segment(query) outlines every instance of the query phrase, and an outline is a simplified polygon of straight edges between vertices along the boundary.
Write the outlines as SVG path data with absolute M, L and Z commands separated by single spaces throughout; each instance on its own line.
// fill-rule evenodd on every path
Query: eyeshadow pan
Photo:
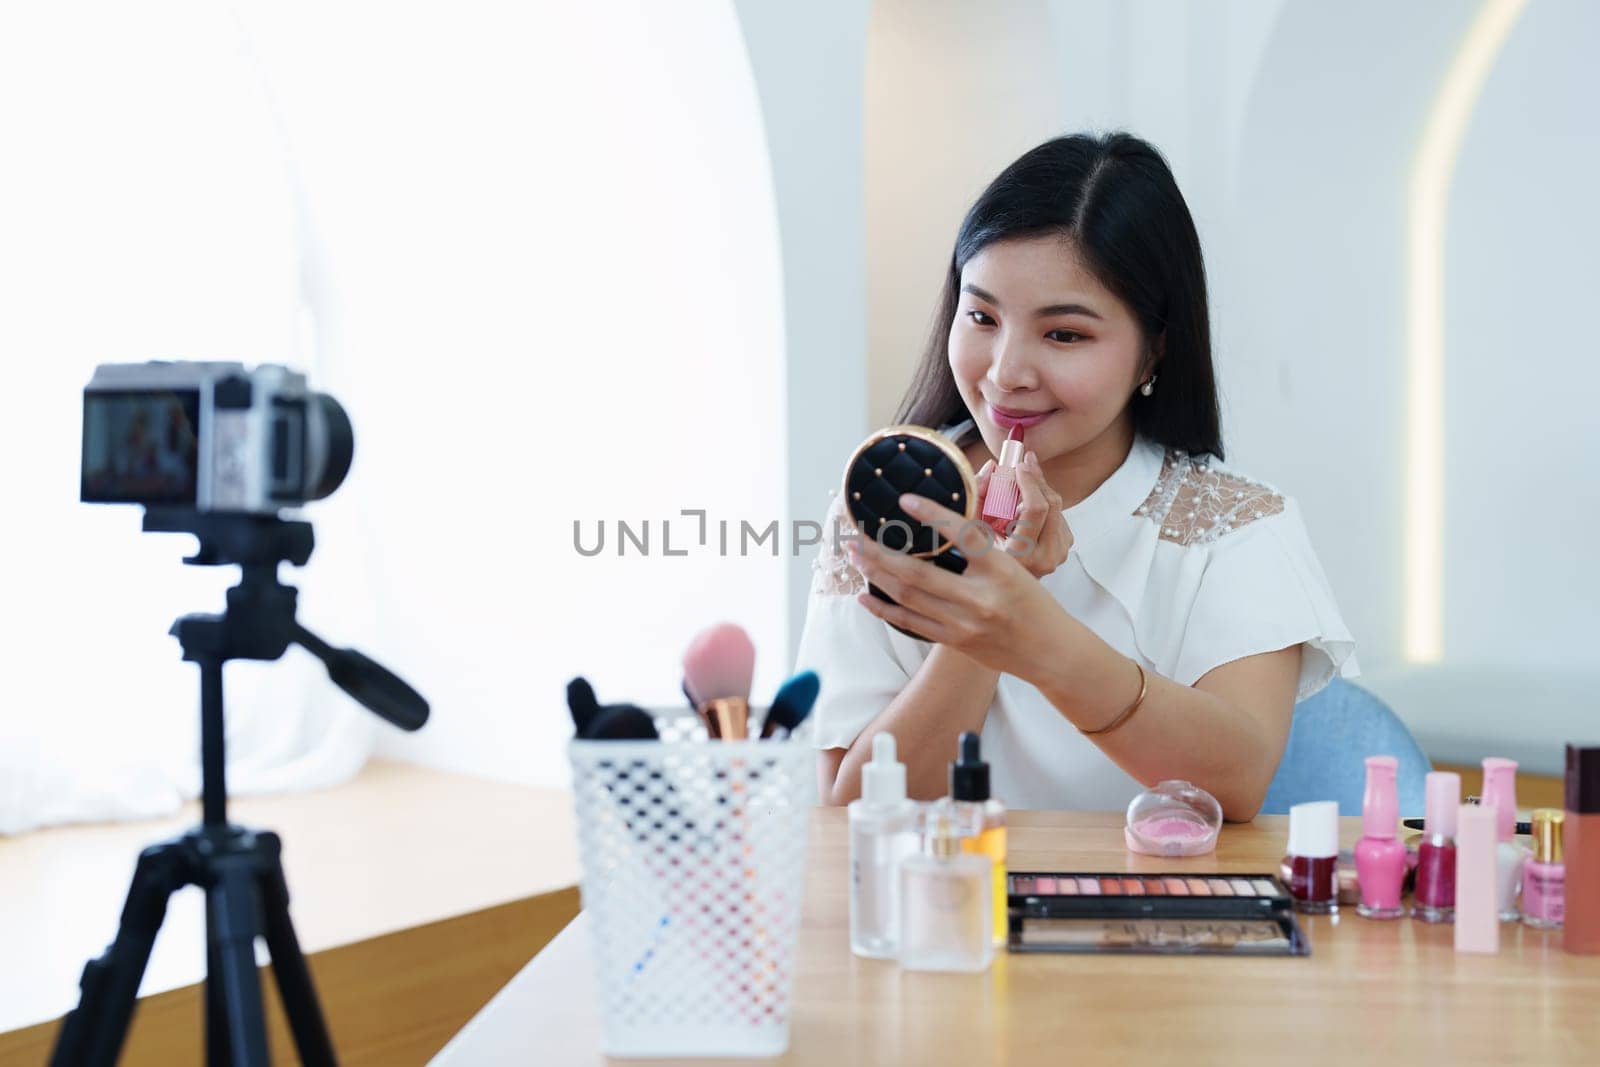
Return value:
M 1121 879 L 1124 895 L 1139 896 L 1147 895 L 1143 880 L 1135 877 Z
M 1016 894 L 1030 894 L 1035 892 L 1035 879 L 1028 876 L 1013 876 L 1011 880 L 1011 893 Z
M 1176 896 L 1186 896 L 1190 895 L 1188 886 L 1184 878 L 1174 877 L 1166 877 L 1161 880 L 1167 893 Z
M 1235 878 L 1230 880 L 1236 896 L 1245 897 L 1251 897 L 1255 895 L 1255 891 L 1250 881 L 1245 879 Z
M 1191 894 L 1197 896 L 1201 896 L 1210 897 L 1212 893 L 1208 883 L 1204 878 L 1194 877 L 1186 878 L 1186 883 Z
M 1225 897 L 1232 897 L 1236 895 L 1229 880 L 1222 878 L 1213 877 L 1207 880 L 1212 892 L 1212 896 Z
M 1106 895 L 1123 895 L 1122 883 L 1120 878 L 1114 878 L 1108 877 L 1100 879 L 1101 890 Z
M 1034 892 L 1041 894 L 1056 894 L 1058 891 L 1058 881 L 1056 877 L 1052 876 L 1041 876 L 1035 879 L 1035 888 Z
M 1258 879 L 1253 882 L 1257 895 L 1264 897 L 1275 897 L 1280 895 L 1279 890 L 1273 882 L 1263 879 Z
M 1096 896 L 1101 894 L 1101 888 L 1098 880 L 1090 877 L 1079 877 L 1077 881 L 1080 894 L 1088 896 Z

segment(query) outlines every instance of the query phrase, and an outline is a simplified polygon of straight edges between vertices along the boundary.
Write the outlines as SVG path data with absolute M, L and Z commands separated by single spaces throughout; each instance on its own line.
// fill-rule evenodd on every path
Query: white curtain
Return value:
M 0 833 L 51 823 L 165 814 L 198 791 L 198 673 L 166 631 L 181 613 L 217 611 L 237 569 L 184 567 L 192 537 L 141 534 L 137 507 L 87 507 L 76 502 L 81 390 L 96 363 L 161 358 L 286 362 L 309 371 L 317 388 L 336 392 L 349 367 L 336 339 L 339 307 L 267 81 L 228 8 L 192 1 L 144 5 L 72 4 L 9 7 L 0 19 L 0 142 L 10 163 L 0 184 L 0 286 L 6 295 L 0 338 L 10 372 L 10 417 L 0 421 L 9 576 L 0 629 L 6 684 L 0 700 Z M 355 773 L 373 749 L 372 718 L 331 686 L 317 660 L 296 649 L 276 663 L 235 662 L 226 668 L 229 789 L 239 793 L 331 785 Z M 282 567 L 282 579 L 302 588 L 301 620 L 341 644 L 370 645 L 375 629 L 357 514 L 359 492 L 351 491 L 315 508 L 319 545 L 310 568 Z
M 0 145 L 13 164 L 0 173 L 0 350 L 8 354 L 9 418 L 0 421 L 8 575 L 0 631 L 0 833 L 50 822 L 162 813 L 197 789 L 197 672 L 165 630 L 180 613 L 218 610 L 235 570 L 182 566 L 193 538 L 139 533 L 139 509 L 77 503 L 81 389 L 95 363 L 160 358 L 290 362 L 347 406 L 356 430 L 356 459 L 343 489 L 306 509 L 319 543 L 309 567 L 281 571 L 301 591 L 300 620 L 334 644 L 355 646 L 396 670 L 431 700 L 435 718 L 420 735 L 402 736 L 339 693 L 308 653 L 227 667 L 230 792 L 312 788 L 346 779 L 375 751 L 464 771 L 554 785 L 564 780 L 565 679 L 586 672 L 607 701 L 677 702 L 677 660 L 697 626 L 731 618 L 756 636 L 758 702 L 783 677 L 783 557 L 662 556 L 662 523 L 675 518 L 675 547 L 692 526 L 679 509 L 705 509 L 712 524 L 785 520 L 782 318 L 776 219 L 758 102 L 732 5 L 720 0 L 664 8 L 651 3 L 394 5 L 166 0 L 148 5 L 60 3 L 0 13 Z M 615 556 L 618 519 L 655 526 L 649 558 Z M 572 522 L 610 525 L 607 555 L 584 559 L 573 547 Z

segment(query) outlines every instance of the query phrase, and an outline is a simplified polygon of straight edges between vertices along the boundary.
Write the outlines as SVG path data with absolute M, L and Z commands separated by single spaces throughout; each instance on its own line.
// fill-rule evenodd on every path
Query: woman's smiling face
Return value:
M 1026 447 L 1037 453 L 1041 463 L 1073 452 L 1114 430 L 1131 434 L 1132 416 L 1128 406 L 1137 387 L 1147 376 L 1144 336 L 1131 311 L 1082 265 L 1070 240 L 1055 236 L 996 241 L 972 257 L 962 269 L 958 305 L 948 339 L 949 360 L 957 386 L 995 456 L 1014 424 L 1022 423 Z

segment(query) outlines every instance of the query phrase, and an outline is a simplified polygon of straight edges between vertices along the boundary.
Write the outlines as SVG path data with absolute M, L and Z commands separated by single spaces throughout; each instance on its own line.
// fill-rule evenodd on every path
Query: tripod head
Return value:
M 321 659 L 335 684 L 369 710 L 400 728 L 413 732 L 425 724 L 430 711 L 426 701 L 400 678 L 356 650 L 333 648 L 296 621 L 297 590 L 278 581 L 278 563 L 306 564 L 315 544 L 310 523 L 254 513 L 214 512 L 150 507 L 142 520 L 144 532 L 190 532 L 199 538 L 198 550 L 183 562 L 200 566 L 239 565 L 242 572 L 241 581 L 226 592 L 227 610 L 221 615 L 186 615 L 175 622 L 170 632 L 180 640 L 186 661 L 220 664 L 230 659 L 277 660 L 292 643 L 297 643 Z

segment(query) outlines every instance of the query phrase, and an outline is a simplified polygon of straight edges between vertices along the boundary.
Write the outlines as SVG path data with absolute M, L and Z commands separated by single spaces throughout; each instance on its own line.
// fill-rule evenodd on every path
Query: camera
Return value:
M 204 512 L 233 512 L 266 515 L 328 496 L 344 481 L 353 457 L 353 433 L 348 417 L 335 398 L 309 390 L 304 375 L 280 365 L 264 364 L 248 370 L 241 362 L 157 362 L 99 365 L 84 391 L 80 500 L 87 503 L 131 503 Z

